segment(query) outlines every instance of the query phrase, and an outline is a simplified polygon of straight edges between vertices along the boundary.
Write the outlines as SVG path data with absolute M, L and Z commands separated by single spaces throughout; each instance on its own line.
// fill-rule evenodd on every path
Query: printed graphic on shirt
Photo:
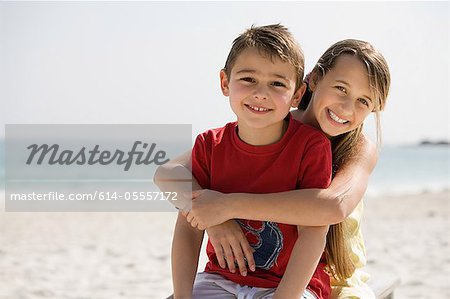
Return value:
M 266 222 L 246 220 L 237 220 L 243 229 L 244 227 L 244 232 L 250 245 L 255 251 L 253 254 L 255 262 L 257 267 L 268 271 L 275 263 L 283 247 L 283 236 L 281 231 L 277 224 L 273 222 Z

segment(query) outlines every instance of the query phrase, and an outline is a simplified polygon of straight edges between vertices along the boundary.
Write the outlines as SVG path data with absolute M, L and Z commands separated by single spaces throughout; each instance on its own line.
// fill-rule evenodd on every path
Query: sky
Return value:
M 0 125 L 24 123 L 29 124 L 91 124 L 102 123 L 119 124 L 180 123 L 192 124 L 193 135 L 235 120 L 227 99 L 221 94 L 219 86 L 219 71 L 223 66 L 234 38 L 253 24 L 258 25 L 281 23 L 289 28 L 303 48 L 306 59 L 306 70 L 311 70 L 318 58 L 330 45 L 339 40 L 353 38 L 369 41 L 382 52 L 389 64 L 392 78 L 391 90 L 386 108 L 381 117 L 384 144 L 411 144 L 423 139 L 438 140 L 450 140 L 449 45 L 449 2 L 439 2 L 132 2 L 0 2 Z M 375 125 L 372 117 L 367 120 L 367 135 L 375 137 Z M 0 132 L 0 138 L 5 134 L 3 128 Z

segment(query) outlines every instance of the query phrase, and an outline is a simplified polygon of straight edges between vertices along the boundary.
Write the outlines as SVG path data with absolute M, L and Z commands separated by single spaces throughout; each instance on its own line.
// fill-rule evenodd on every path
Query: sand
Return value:
M 395 298 L 450 298 L 450 227 L 449 223 L 450 209 L 450 191 L 439 194 L 425 194 L 418 196 L 411 196 L 376 198 L 371 198 L 366 200 L 363 228 L 365 239 L 368 262 L 367 270 L 374 276 L 380 276 L 387 272 L 400 276 L 402 283 L 395 293 Z
M 170 247 L 175 217 L 175 213 L 5 213 L 3 207 L 0 216 L 0 299 L 45 298 L 163 298 L 171 293 L 170 260 Z M 450 192 L 436 194 L 425 194 L 418 196 L 371 198 L 366 199 L 365 217 L 363 227 L 368 255 L 368 271 L 375 276 L 382 276 L 385 272 L 401 276 L 402 284 L 396 291 L 396 298 L 450 298 L 449 202 Z M 206 261 L 202 255 L 202 264 Z

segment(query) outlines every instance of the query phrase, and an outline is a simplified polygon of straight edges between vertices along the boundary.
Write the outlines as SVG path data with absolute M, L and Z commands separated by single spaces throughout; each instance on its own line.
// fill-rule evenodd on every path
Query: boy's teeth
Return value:
M 269 111 L 269 109 L 258 107 L 253 106 L 249 105 L 247 106 L 249 107 L 253 110 L 262 112 L 265 111 Z
M 349 121 L 340 118 L 330 110 L 329 109 L 329 114 L 331 118 L 335 121 L 340 123 L 343 124 Z

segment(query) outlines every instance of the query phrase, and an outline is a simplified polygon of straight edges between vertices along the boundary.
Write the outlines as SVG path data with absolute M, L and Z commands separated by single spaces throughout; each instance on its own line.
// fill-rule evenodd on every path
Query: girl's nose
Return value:
M 346 97 L 341 101 L 341 105 L 340 106 L 341 110 L 340 113 L 344 116 L 348 116 L 352 115 L 354 108 L 354 104 L 352 100 L 350 98 Z

